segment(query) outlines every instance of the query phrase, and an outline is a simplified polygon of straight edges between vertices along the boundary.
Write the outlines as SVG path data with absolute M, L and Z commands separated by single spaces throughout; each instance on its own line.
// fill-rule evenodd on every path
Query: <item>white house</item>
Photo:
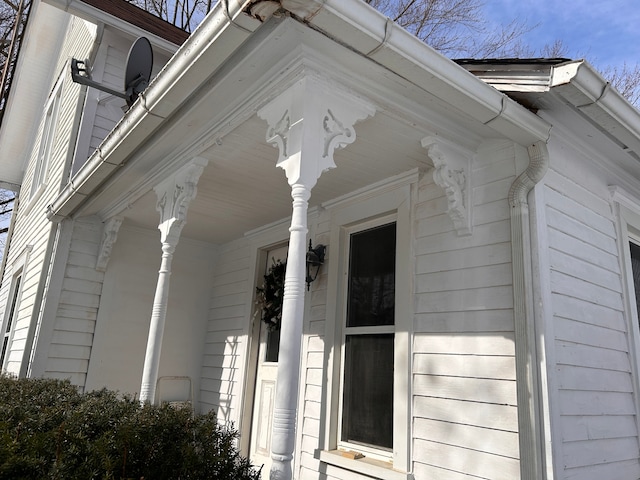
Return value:
M 638 433 L 640 345 L 633 266 L 640 256 L 640 115 L 585 62 L 560 60 L 449 61 L 360 0 L 221 1 L 172 57 L 179 40 L 121 13 L 119 0 L 36 3 L 14 90 L 0 132 L 0 181 L 19 186 L 19 200 L 0 288 L 4 370 L 20 375 L 68 378 L 84 390 L 106 387 L 137 394 L 144 402 L 190 401 L 196 411 L 211 411 L 240 430 L 240 447 L 271 479 L 563 479 L 639 479 L 640 471 Z M 89 58 L 95 80 L 118 86 L 128 45 L 142 33 L 152 41 L 159 73 L 126 114 L 121 99 L 70 81 L 69 59 Z M 269 331 L 255 302 L 276 260 L 287 261 L 281 328 Z M 309 246 L 325 254 L 323 265 L 306 267 Z

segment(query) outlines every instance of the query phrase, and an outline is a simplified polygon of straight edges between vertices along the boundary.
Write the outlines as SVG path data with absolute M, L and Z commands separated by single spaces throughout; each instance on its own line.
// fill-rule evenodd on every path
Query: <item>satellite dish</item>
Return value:
M 125 72 L 124 85 L 127 104 L 130 107 L 135 101 L 139 95 L 148 85 L 151 77 L 151 73 L 153 65 L 153 53 L 151 45 L 148 39 L 144 37 L 139 37 L 131 47 L 128 55 Z
M 125 70 L 124 86 L 125 92 L 123 93 L 100 84 L 91 80 L 90 69 L 88 65 L 88 61 L 82 61 L 72 58 L 71 63 L 71 74 L 74 82 L 92 87 L 119 97 L 125 99 L 128 107 L 132 105 L 138 97 L 141 92 L 147 87 L 150 81 L 153 62 L 153 54 L 151 45 L 148 39 L 144 37 L 140 37 L 133 44 L 130 49 L 127 59 Z

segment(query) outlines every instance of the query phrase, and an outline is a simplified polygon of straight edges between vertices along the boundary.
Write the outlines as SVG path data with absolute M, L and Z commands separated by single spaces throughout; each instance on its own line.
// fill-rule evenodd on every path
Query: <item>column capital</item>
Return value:
M 164 180 L 154 187 L 157 197 L 156 208 L 160 215 L 159 229 L 161 233 L 161 242 L 176 245 L 182 229 L 186 222 L 187 211 L 190 203 L 197 194 L 197 183 L 208 161 L 198 157 L 186 164 L 170 177 Z
M 290 185 L 303 184 L 309 188 L 313 187 L 323 172 L 336 166 L 333 157 L 334 151 L 355 141 L 356 136 L 354 126 L 358 121 L 366 119 L 375 113 L 375 109 L 371 103 L 338 85 L 308 74 L 296 82 L 258 111 L 258 116 L 268 123 L 266 140 L 280 150 L 277 166 L 284 169 Z

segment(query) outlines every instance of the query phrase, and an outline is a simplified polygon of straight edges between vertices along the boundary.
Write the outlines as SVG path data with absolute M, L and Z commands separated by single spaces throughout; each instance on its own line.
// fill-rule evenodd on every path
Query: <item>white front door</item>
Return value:
M 260 338 L 257 365 L 255 390 L 253 402 L 250 450 L 250 458 L 253 464 L 259 467 L 262 465 L 262 478 L 268 479 L 271 466 L 270 452 L 271 448 L 271 434 L 277 372 L 280 330 L 272 330 L 264 322 L 260 320 Z M 287 252 L 287 246 L 269 250 L 264 268 L 265 275 L 269 272 L 275 261 L 286 262 Z

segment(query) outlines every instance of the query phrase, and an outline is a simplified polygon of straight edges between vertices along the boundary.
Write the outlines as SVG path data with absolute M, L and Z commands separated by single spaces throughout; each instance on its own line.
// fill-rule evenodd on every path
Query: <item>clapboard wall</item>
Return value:
M 45 120 L 46 108 L 49 104 L 44 104 L 39 127 L 33 142 L 19 196 L 19 203 L 15 213 L 15 224 L 8 251 L 6 267 L 0 290 L 0 318 L 5 322 L 9 294 L 15 275 L 22 269 L 22 289 L 5 367 L 8 372 L 26 374 L 31 355 L 31 348 L 38 330 L 43 290 L 49 273 L 49 260 L 55 236 L 55 229 L 45 216 L 46 206 L 50 204 L 65 183 L 74 142 L 74 131 L 80 117 L 79 106 L 81 87 L 73 82 L 67 72 L 70 56 L 87 56 L 94 39 L 95 29 L 82 20 L 69 16 L 66 35 L 60 47 L 60 54 L 50 79 L 49 96 L 59 92 L 60 98 L 50 152 L 43 183 L 39 188 L 32 188 Z M 32 14 L 46 14 L 46 9 L 52 7 L 42 4 Z
M 479 149 L 472 163 L 471 182 L 473 205 L 473 236 L 458 236 L 447 212 L 447 199 L 443 190 L 432 181 L 432 171 L 424 172 L 413 189 L 411 213 L 414 235 L 412 239 L 413 317 L 410 339 L 411 363 L 410 407 L 412 411 L 408 432 L 412 454 L 410 467 L 416 478 L 434 478 L 452 480 L 476 478 L 513 480 L 519 478 L 519 466 L 509 208 L 507 200 L 509 189 L 516 176 L 517 148 L 509 141 L 487 141 Z M 316 451 L 323 448 L 327 431 L 323 368 L 327 368 L 325 337 L 327 310 L 336 307 L 327 305 L 328 289 L 326 275 L 322 275 L 319 282 L 314 283 L 306 314 L 301 393 L 302 418 L 298 425 L 298 454 L 300 479 L 338 479 L 370 478 L 334 465 L 320 463 Z M 321 213 L 315 226 L 315 242 L 329 244 L 330 214 Z M 329 245 L 327 262 L 335 261 L 336 246 Z
M 619 181 L 612 172 L 603 168 L 607 160 L 569 140 L 554 137 L 549 143 L 550 165 L 541 193 L 542 207 L 541 255 L 548 280 L 548 296 L 550 303 L 547 342 L 556 363 L 549 366 L 548 374 L 554 377 L 555 388 L 550 394 L 555 414 L 551 421 L 556 422 L 556 468 L 560 478 L 587 480 L 610 478 L 639 478 L 637 413 L 633 390 L 632 373 L 637 367 L 632 364 L 630 352 L 629 312 L 625 312 L 624 289 L 621 273 L 622 258 L 618 250 L 616 224 L 608 187 Z M 622 246 L 629 240 L 621 239 Z

